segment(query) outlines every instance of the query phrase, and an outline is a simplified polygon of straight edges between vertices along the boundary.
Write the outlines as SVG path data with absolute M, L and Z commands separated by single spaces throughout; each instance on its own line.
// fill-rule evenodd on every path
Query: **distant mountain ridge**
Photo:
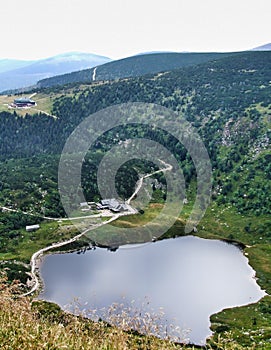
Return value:
M 45 79 L 39 81 L 37 85 L 38 88 L 50 87 L 58 85 L 62 85 L 70 83 L 99 81 L 100 80 L 114 80 L 118 79 L 142 76 L 147 74 L 151 74 L 168 71 L 188 66 L 190 66 L 229 56 L 237 53 L 184 53 L 165 52 L 161 53 L 157 53 L 141 54 L 118 60 L 106 63 L 96 68 L 93 68 Z
M 10 59 L 6 58 L 8 59 L 0 59 L 0 73 L 1 73 L 13 70 L 24 67 L 31 64 L 35 62 L 36 61 L 31 60 L 31 61 L 24 60 Z
M 100 65 L 112 60 L 108 57 L 87 53 L 75 52 L 71 52 L 35 61 L 5 60 L 0 60 L 0 91 L 22 88 L 36 84 L 41 79 L 61 74 L 72 72 Z
M 262 45 L 258 47 L 251 49 L 254 51 L 270 51 L 271 49 L 271 43 L 267 43 L 269 44 Z
M 80 82 L 85 83 L 90 83 L 94 81 L 113 80 L 135 77 L 169 71 L 187 66 L 191 66 L 217 59 L 240 53 L 241 52 L 223 53 L 212 52 L 208 53 L 182 52 L 151 51 L 113 61 L 107 57 L 87 53 L 73 52 L 62 54 L 52 57 L 36 61 L 25 61 L 6 59 L 0 60 L 0 92 L 4 93 L 8 93 L 16 91 L 20 93 L 24 89 L 50 87 L 54 86 Z M 270 43 L 242 52 L 253 51 L 267 51 L 271 50 L 271 43 Z

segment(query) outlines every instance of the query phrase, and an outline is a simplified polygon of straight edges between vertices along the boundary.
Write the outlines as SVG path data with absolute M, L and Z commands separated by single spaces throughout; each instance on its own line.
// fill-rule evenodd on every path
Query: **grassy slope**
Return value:
M 173 349 L 180 349 L 180 347 L 166 341 L 162 341 L 151 336 L 143 337 L 130 332 L 126 332 L 118 328 L 110 327 L 106 324 L 102 322 L 94 323 L 88 320 L 67 314 L 62 312 L 59 307 L 53 304 L 42 302 L 37 302 L 31 303 L 30 298 L 13 298 L 14 287 L 9 287 L 2 278 L 0 280 L 0 337 L 2 350 L 15 349 L 27 350 L 32 349 L 68 349 L 72 350 L 81 349 L 97 350 L 124 349 Z M 193 347 L 187 347 L 189 350 Z
M 70 238 L 78 233 L 75 227 L 69 224 L 69 222 L 61 223 L 61 224 L 55 221 L 48 221 L 40 224 L 40 229 L 36 231 L 32 232 L 26 232 L 25 228 L 18 230 L 21 234 L 21 238 L 18 240 L 10 240 L 9 245 L 9 253 L 0 253 L 0 260 L 17 260 L 29 263 L 31 257 L 34 252 L 51 244 L 55 242 L 66 240 Z
M 38 91 L 36 95 L 31 98 L 37 102 L 37 106 L 33 107 L 29 109 L 14 109 L 19 116 L 23 116 L 27 113 L 31 115 L 38 113 L 42 111 L 46 113 L 51 114 L 54 101 L 58 98 L 64 94 L 67 96 L 74 96 L 85 89 L 90 87 L 88 85 L 81 84 L 83 85 L 76 86 L 75 88 L 71 87 L 66 87 L 62 89 L 59 87 L 56 91 L 48 93 L 45 91 Z M 5 111 L 13 112 L 13 109 L 8 109 L 9 104 L 13 103 L 14 99 L 26 96 L 30 96 L 32 92 L 30 92 L 20 95 L 0 95 L 0 112 Z M 96 82 L 92 85 L 99 85 L 106 84 L 106 82 Z
M 42 93 L 39 93 L 32 98 L 37 102 L 37 106 L 33 107 L 29 109 L 16 109 L 16 113 L 21 116 L 23 116 L 27 113 L 31 115 L 36 113 L 39 111 L 43 111 L 47 113 L 51 113 L 51 110 L 53 102 L 53 97 Z M 8 104 L 12 103 L 14 100 L 15 96 L 13 95 L 0 95 L 0 112 L 5 111 L 13 111 L 8 109 Z
M 39 301 L 32 302 L 30 298 L 26 297 L 22 298 L 14 298 L 14 294 L 18 293 L 20 287 L 16 284 L 9 285 L 4 277 L 0 276 L 0 330 L 1 350 L 17 349 L 26 350 L 33 349 L 42 350 L 60 349 L 111 350 L 117 349 L 146 350 L 163 350 L 184 349 L 188 350 L 196 349 L 195 346 L 175 344 L 166 340 L 161 340 L 151 335 L 151 330 L 153 326 L 153 318 L 155 315 L 136 313 L 131 320 L 126 314 L 121 315 L 121 327 L 110 326 L 104 322 L 93 322 L 84 318 L 65 313 L 56 305 L 51 303 Z M 214 339 L 212 345 L 208 344 L 205 349 L 226 349 L 230 350 L 247 349 L 256 349 L 253 345 L 242 346 L 233 339 L 232 335 L 229 331 L 223 338 Z M 138 324 L 144 325 L 145 336 L 130 330 L 132 326 Z M 118 324 L 119 320 L 112 316 L 107 320 L 112 324 Z

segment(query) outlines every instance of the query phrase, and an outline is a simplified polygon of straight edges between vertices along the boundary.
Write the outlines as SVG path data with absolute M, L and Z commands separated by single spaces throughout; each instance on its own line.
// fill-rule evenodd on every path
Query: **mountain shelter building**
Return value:
M 25 107 L 29 107 L 36 106 L 36 102 L 33 100 L 29 98 L 17 98 L 19 99 L 14 99 L 14 103 L 13 103 L 15 107 L 20 108 Z

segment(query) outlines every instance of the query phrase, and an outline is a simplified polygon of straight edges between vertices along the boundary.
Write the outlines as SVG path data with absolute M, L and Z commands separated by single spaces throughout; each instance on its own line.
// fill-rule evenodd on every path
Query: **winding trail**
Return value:
M 0 210 L 1 209 L 5 211 L 21 213 L 25 215 L 37 217 L 39 217 L 45 220 L 49 220 L 56 221 L 60 222 L 65 221 L 77 220 L 94 218 L 103 217 L 113 216 L 112 212 L 107 211 L 102 213 L 83 216 L 74 217 L 70 218 L 57 218 L 44 216 L 39 214 L 31 213 L 19 210 L 20 209 L 13 209 L 8 207 L 2 206 L 0 206 Z
M 48 220 L 52 220 L 56 221 L 61 220 L 70 220 L 67 218 L 55 218 L 43 216 L 39 214 L 31 213 L 19 210 L 20 209 L 15 209 L 3 206 L 0 206 L 0 209 L 11 212 L 21 213 L 25 215 L 37 217 L 41 217 L 43 219 Z
M 47 115 L 48 117 L 52 117 L 54 119 L 58 119 L 60 118 L 56 116 L 44 111 L 33 107 L 32 110 L 33 110 L 40 113 Z
M 74 242 L 88 232 L 98 227 L 102 226 L 111 222 L 115 220 L 120 216 L 123 214 L 116 214 L 110 219 L 104 222 L 94 225 L 72 238 L 66 241 L 51 244 L 51 245 L 46 247 L 39 250 L 33 254 L 30 261 L 31 269 L 32 282 L 33 286 L 32 286 L 31 290 L 21 295 L 21 297 L 23 297 L 29 295 L 33 293 L 39 288 L 40 284 L 39 278 L 37 273 L 36 272 L 36 271 L 38 267 L 38 261 L 43 254 L 48 251 L 54 248 L 57 248 L 71 243 Z
M 93 71 L 92 80 L 95 81 L 96 79 L 96 73 L 97 67 L 95 67 Z
M 38 94 L 36 92 L 32 94 L 28 97 L 30 99 L 34 97 L 34 96 Z
M 148 174 L 145 175 L 140 178 L 137 183 L 137 186 L 134 192 L 130 198 L 128 199 L 126 203 L 129 204 L 130 204 L 131 200 L 133 200 L 136 195 L 137 195 L 141 188 L 144 180 L 145 179 L 152 176 L 153 175 L 161 172 L 170 171 L 172 170 L 172 165 L 168 164 L 161 160 L 158 160 L 162 163 L 167 167 L 163 169 L 160 169 L 152 173 Z
M 30 274 L 32 278 L 31 282 L 32 286 L 31 290 L 21 295 L 21 297 L 27 296 L 33 293 L 39 289 L 40 283 L 38 271 L 38 263 L 42 255 L 46 252 L 52 249 L 64 246 L 73 242 L 77 240 L 88 232 L 111 222 L 117 219 L 122 216 L 134 214 L 138 212 L 133 208 L 130 205 L 131 200 L 135 197 L 140 190 L 143 184 L 144 179 L 149 177 L 160 172 L 170 171 L 172 170 L 172 166 L 160 160 L 160 162 L 166 166 L 166 168 L 160 169 L 151 173 L 147 174 L 143 176 L 138 180 L 136 188 L 134 192 L 130 198 L 125 202 L 129 207 L 129 211 L 116 214 L 113 214 L 109 220 L 96 224 L 90 227 L 79 234 L 70 239 L 69 240 L 55 243 L 52 244 L 39 250 L 32 255 L 30 262 L 31 270 Z M 102 217 L 101 213 L 96 215 L 92 215 L 88 217 L 69 218 L 59 219 L 56 220 L 65 220 L 82 219 L 92 217 Z M 13 212 L 15 210 L 9 209 Z

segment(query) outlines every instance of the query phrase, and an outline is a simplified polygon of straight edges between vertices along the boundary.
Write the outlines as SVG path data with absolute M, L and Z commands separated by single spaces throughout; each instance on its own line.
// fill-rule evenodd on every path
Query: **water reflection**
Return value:
M 123 303 L 123 297 L 128 304 L 133 300 L 138 308 L 147 298 L 153 310 L 158 314 L 160 306 L 164 309 L 166 319 L 185 329 L 191 329 L 189 336 L 190 341 L 196 344 L 204 344 L 207 337 L 211 334 L 209 316 L 227 307 L 239 306 L 258 301 L 264 294 L 255 281 L 253 269 L 248 265 L 248 260 L 237 247 L 220 241 L 202 239 L 191 236 L 166 240 L 140 246 L 135 249 L 126 249 L 131 247 L 126 247 L 115 252 L 110 252 L 105 249 L 98 248 L 79 255 L 75 253 L 65 254 L 56 254 L 45 257 L 41 267 L 41 273 L 45 283 L 45 288 L 40 298 L 56 302 L 65 309 L 75 298 L 79 298 L 82 309 L 86 309 L 85 302 L 91 308 L 99 309 L 108 307 L 114 303 Z

